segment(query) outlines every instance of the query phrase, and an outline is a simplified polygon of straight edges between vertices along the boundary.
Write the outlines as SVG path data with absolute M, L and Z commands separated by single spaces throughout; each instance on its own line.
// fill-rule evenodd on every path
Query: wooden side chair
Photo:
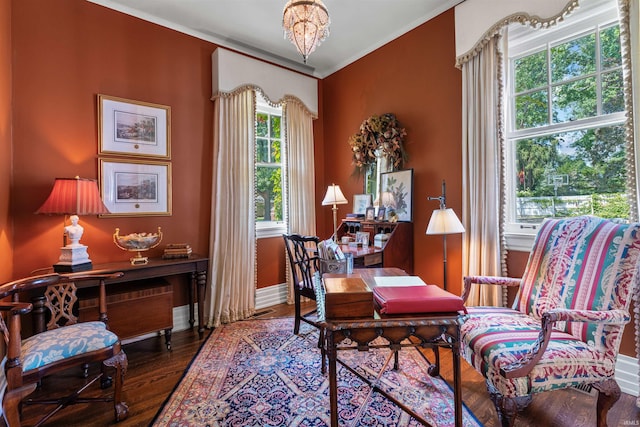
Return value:
M 34 425 L 40 425 L 66 406 L 79 403 L 102 402 L 113 402 L 116 422 L 125 419 L 128 414 L 128 407 L 122 399 L 122 386 L 127 367 L 127 358 L 116 335 L 108 330 L 107 321 L 105 280 L 122 276 L 122 273 L 94 274 L 88 272 L 65 275 L 53 274 L 30 277 L 0 285 L 0 313 L 0 329 L 4 334 L 7 354 L 3 362 L 6 386 L 2 404 L 4 418 L 9 427 L 20 426 L 20 407 L 25 404 L 52 404 L 53 408 Z M 92 362 L 102 363 L 100 373 L 83 384 L 79 390 L 67 396 L 39 401 L 26 399 L 46 376 L 74 367 L 86 368 Z M 92 285 L 99 285 L 100 315 L 96 321 L 78 323 L 74 312 L 76 284 L 90 280 Z M 111 396 L 91 398 L 81 398 L 80 393 L 98 380 L 103 389 L 113 385 L 114 390 Z M 21 334 L 21 316 L 33 311 L 34 334 L 23 340 Z M 19 302 L 22 295 L 42 295 L 38 303 Z M 108 370 L 115 371 L 113 379 L 105 374 Z M 46 312 L 50 312 L 48 323 L 43 319 Z
M 520 287 L 512 308 L 486 307 L 467 307 L 470 316 L 461 327 L 461 349 L 463 357 L 486 378 L 487 387 L 503 426 L 513 426 L 518 412 L 531 403 L 533 394 L 577 386 L 593 387 L 599 392 L 596 407 L 597 427 L 606 427 L 607 412 L 619 398 L 621 391 L 615 379 L 615 366 L 624 326 L 630 320 L 629 307 L 634 288 L 640 284 L 640 224 L 620 224 L 590 215 L 575 218 L 544 221 L 538 233 L 522 278 L 487 277 L 464 277 L 463 300 L 467 298 L 472 284 L 512 286 Z
M 317 312 L 317 308 L 306 313 L 302 313 L 301 306 L 301 298 L 306 297 L 316 301 L 316 296 L 313 277 L 314 273 L 319 270 L 319 261 L 317 247 L 320 240 L 317 236 L 304 236 L 297 234 L 285 234 L 283 236 L 291 270 L 294 292 L 294 301 L 295 307 L 294 334 L 299 334 L 300 322 L 302 321 L 319 328 L 318 323 L 312 318 Z

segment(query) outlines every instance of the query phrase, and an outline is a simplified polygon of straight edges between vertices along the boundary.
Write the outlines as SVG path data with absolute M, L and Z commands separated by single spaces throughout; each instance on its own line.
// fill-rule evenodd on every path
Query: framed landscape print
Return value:
M 412 197 L 413 175 L 413 169 L 392 172 L 381 174 L 381 184 L 380 188 L 381 194 L 381 200 L 385 200 L 385 206 L 393 208 L 397 215 L 399 221 L 412 221 Z
M 153 157 L 170 159 L 170 107 L 162 105 L 136 101 L 102 95 L 98 95 L 99 154 Z
M 144 215 L 171 216 L 171 164 L 167 162 L 117 159 L 100 159 L 100 185 L 103 202 L 110 212 L 100 216 L 140 216 Z

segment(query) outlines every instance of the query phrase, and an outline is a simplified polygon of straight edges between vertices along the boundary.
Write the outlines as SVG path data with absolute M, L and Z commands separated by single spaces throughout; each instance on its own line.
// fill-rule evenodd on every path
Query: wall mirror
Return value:
M 365 173 L 364 182 L 364 193 L 373 195 L 373 206 L 379 206 L 380 185 L 381 181 L 381 174 L 392 171 L 392 165 L 387 156 L 382 153 L 382 150 L 378 149 L 376 152 L 376 162 L 371 164 Z

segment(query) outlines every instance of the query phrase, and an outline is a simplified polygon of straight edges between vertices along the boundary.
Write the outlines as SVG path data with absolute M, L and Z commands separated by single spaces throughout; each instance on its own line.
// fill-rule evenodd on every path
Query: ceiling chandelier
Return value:
M 321 0 L 289 0 L 284 9 L 283 16 L 283 28 L 286 36 L 296 47 L 298 51 L 303 57 L 305 64 L 308 57 L 326 38 L 329 34 L 330 19 L 327 9 Z

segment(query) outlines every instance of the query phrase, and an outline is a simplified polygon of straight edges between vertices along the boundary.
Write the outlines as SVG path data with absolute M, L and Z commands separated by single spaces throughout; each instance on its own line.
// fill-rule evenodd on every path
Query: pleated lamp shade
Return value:
M 74 178 L 56 178 L 51 193 L 39 209 L 35 212 L 36 214 L 65 215 L 96 215 L 109 213 L 100 196 L 97 184 L 95 180 L 76 177 Z

